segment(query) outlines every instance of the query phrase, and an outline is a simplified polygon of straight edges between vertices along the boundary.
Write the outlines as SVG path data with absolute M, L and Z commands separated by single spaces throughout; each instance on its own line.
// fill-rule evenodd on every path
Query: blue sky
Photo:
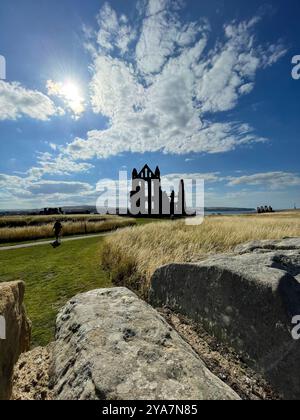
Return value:
M 63 205 L 95 204 L 98 195 L 97 188 L 104 179 L 117 179 L 119 170 L 141 167 L 145 162 L 154 167 L 160 165 L 163 175 L 170 177 L 198 177 L 206 180 L 206 205 L 254 207 L 270 203 L 276 208 L 289 208 L 296 203 L 300 208 L 299 130 L 300 81 L 291 77 L 292 57 L 300 54 L 300 4 L 298 0 L 242 2 L 238 0 L 185 0 L 110 1 L 90 0 L 0 0 L 0 53 L 6 60 L 6 80 L 0 80 L 0 209 L 27 208 Z

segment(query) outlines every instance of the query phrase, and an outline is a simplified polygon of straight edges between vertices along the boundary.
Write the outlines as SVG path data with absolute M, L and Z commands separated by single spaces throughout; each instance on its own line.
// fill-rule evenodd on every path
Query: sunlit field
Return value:
M 86 238 L 76 241 L 65 243 L 59 248 L 54 250 L 48 245 L 31 248 L 17 249 L 0 252 L 0 282 L 22 280 L 26 283 L 25 303 L 28 316 L 32 322 L 32 346 L 45 345 L 54 339 L 55 320 L 58 312 L 68 300 L 77 294 L 91 290 L 110 286 L 109 274 L 102 270 L 100 261 L 103 242 L 103 238 Z
M 181 222 L 164 222 L 125 229 L 112 237 L 106 238 L 106 245 L 103 249 L 103 262 L 106 268 L 111 271 L 113 283 L 120 285 L 126 285 L 146 296 L 151 276 L 156 268 L 165 264 L 176 262 L 196 262 L 202 260 L 211 254 L 232 251 L 239 244 L 254 240 L 275 239 L 300 236 L 300 211 L 259 215 L 225 216 L 216 216 L 207 217 L 201 226 L 188 226 Z
M 0 228 L 9 227 L 16 227 L 35 226 L 45 224 L 54 223 L 58 220 L 62 222 L 66 222 L 75 221 L 80 222 L 95 221 L 93 222 L 103 221 L 114 218 L 117 216 L 105 215 L 95 215 L 87 214 L 79 215 L 73 214 L 75 215 L 51 215 L 23 216 L 0 216 Z
M 14 243 L 54 237 L 53 226 L 56 220 L 60 220 L 63 226 L 63 236 L 81 235 L 106 232 L 129 226 L 135 225 L 135 220 L 116 216 L 94 216 L 88 215 L 80 216 L 74 215 L 76 216 L 52 216 L 0 217 L 0 244 Z

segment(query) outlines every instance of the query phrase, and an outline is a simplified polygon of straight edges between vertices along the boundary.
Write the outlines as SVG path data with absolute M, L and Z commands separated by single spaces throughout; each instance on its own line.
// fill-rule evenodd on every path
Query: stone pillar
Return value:
M 150 178 L 148 181 L 148 215 L 152 215 L 152 181 Z
M 170 216 L 174 216 L 175 214 L 175 193 L 176 192 L 172 191 L 171 195 L 170 199 L 171 197 L 170 210 Z

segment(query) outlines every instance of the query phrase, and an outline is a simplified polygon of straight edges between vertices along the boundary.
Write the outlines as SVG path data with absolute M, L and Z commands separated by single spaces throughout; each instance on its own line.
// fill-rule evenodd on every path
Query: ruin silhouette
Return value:
M 130 213 L 136 217 L 186 217 L 186 211 L 185 188 L 184 180 L 180 180 L 179 187 L 177 198 L 174 189 L 169 197 L 166 191 L 162 191 L 161 180 L 161 173 L 158 165 L 154 173 L 147 164 L 146 164 L 139 173 L 135 168 L 132 173 L 132 190 L 130 194 L 131 208 Z
M 272 207 L 273 206 L 260 206 L 262 207 L 257 207 L 257 213 L 260 214 L 270 213 L 274 213 L 274 211 Z

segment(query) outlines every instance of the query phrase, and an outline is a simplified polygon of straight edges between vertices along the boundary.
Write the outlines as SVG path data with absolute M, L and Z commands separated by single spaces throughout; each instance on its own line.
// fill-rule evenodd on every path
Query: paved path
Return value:
M 45 241 L 28 243 L 24 243 L 19 245 L 7 246 L 0 247 L 0 252 L 3 251 L 18 249 L 28 248 L 40 246 L 49 245 L 53 243 L 55 239 L 51 239 L 53 240 Z M 74 237 L 67 237 L 62 240 L 62 243 L 67 242 L 80 240 L 100 237 L 107 236 L 112 234 L 116 232 L 106 232 L 108 233 L 103 233 L 91 235 L 87 235 Z

